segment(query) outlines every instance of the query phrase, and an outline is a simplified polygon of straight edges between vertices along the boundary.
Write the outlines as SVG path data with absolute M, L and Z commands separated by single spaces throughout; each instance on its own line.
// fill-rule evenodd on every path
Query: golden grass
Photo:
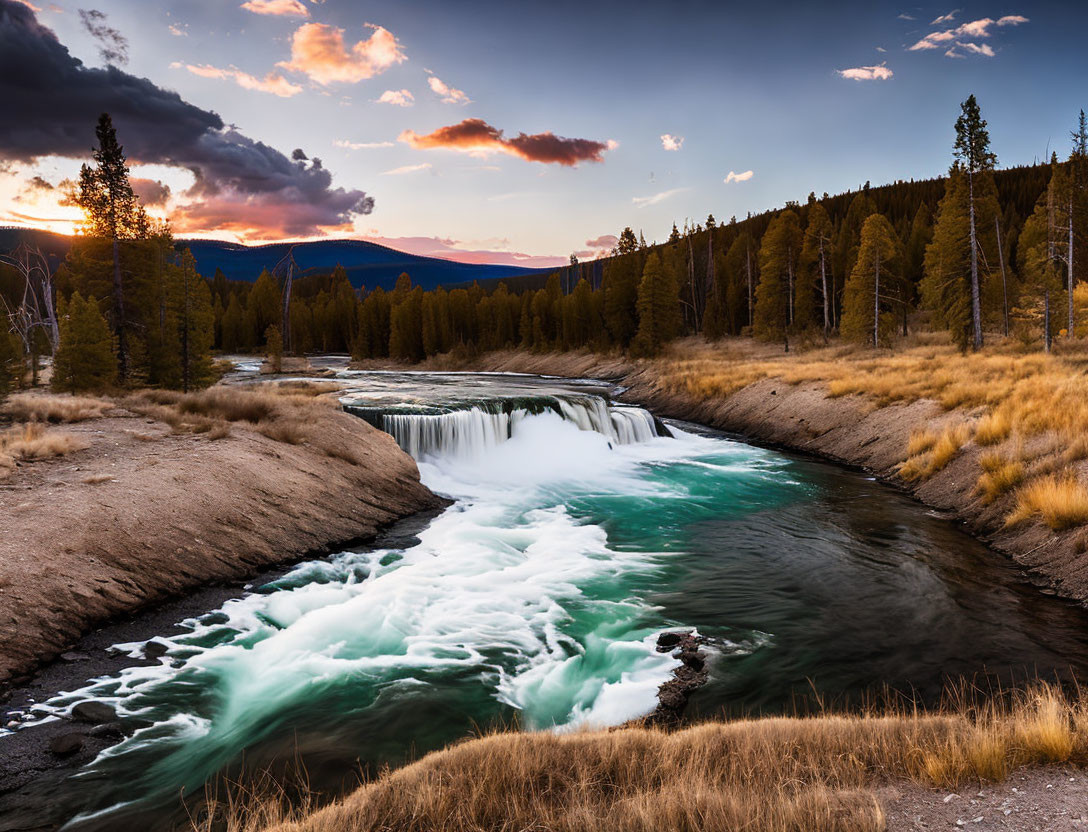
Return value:
M 16 466 L 16 462 L 43 460 L 63 456 L 88 447 L 89 443 L 70 434 L 48 430 L 42 423 L 32 422 L 25 425 L 12 427 L 0 433 L 0 477 L 6 477 Z
M 1007 518 L 1007 525 L 1017 525 L 1037 515 L 1053 530 L 1060 531 L 1088 522 L 1088 490 L 1073 473 L 1061 475 L 1051 475 L 1028 483 L 1018 490 L 1016 507 Z
M 976 443 L 981 446 L 986 446 L 998 444 L 1008 438 L 1012 428 L 1011 418 L 1005 409 L 997 409 L 986 415 L 977 426 L 974 438 Z
M 936 432 L 928 429 L 916 429 L 911 433 L 908 444 L 907 453 L 908 458 L 921 455 L 931 450 L 937 442 L 940 437 Z
M 979 462 L 982 472 L 977 481 L 977 489 L 986 505 L 991 503 L 1020 484 L 1024 477 L 1024 467 L 1021 461 L 1009 458 L 996 451 L 991 451 L 980 455 Z
M 60 423 L 70 423 L 99 418 L 115 406 L 112 402 L 102 399 L 82 396 L 36 393 L 22 393 L 10 396 L 3 405 L 2 412 L 18 421 L 30 421 Z
M 195 830 L 227 829 L 231 832 L 362 832 L 369 830 L 420 832 L 481 832 L 485 830 L 522 830 L 652 832 L 659 830 L 771 830 L 879 830 L 885 821 L 872 789 L 883 784 L 906 781 L 945 788 L 1001 779 L 1020 766 L 1088 762 L 1088 706 L 1044 685 L 994 702 L 954 706 L 929 715 L 906 707 L 877 713 L 706 723 L 675 732 L 639 727 L 569 734 L 501 732 L 459 743 L 398 770 L 386 772 L 343 799 L 315 812 L 307 796 L 292 808 L 281 785 L 262 797 L 260 788 L 213 798 L 207 812 L 194 823 Z
M 899 468 L 899 474 L 905 481 L 915 481 L 927 479 L 946 467 L 960 452 L 963 446 L 970 439 L 970 430 L 964 422 L 946 426 L 939 435 L 928 433 L 924 437 L 912 435 L 911 440 L 908 445 L 908 455 L 911 447 L 927 447 L 929 449 L 909 457 Z

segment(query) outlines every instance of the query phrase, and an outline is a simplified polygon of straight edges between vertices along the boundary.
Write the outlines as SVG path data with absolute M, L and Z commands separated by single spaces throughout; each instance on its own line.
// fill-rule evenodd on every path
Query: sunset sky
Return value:
M 956 107 L 970 92 L 978 96 L 1002 165 L 1028 164 L 1055 149 L 1065 154 L 1078 109 L 1088 106 L 1088 54 L 1081 43 L 1088 28 L 1088 3 L 969 3 L 962 9 L 869 2 L 547 2 L 283 0 L 87 0 L 88 5 L 44 0 L 0 0 L 0 224 L 27 224 L 69 232 L 79 212 L 63 205 L 63 181 L 75 176 L 94 142 L 94 121 L 102 109 L 113 114 L 146 203 L 171 217 L 175 233 L 252 241 L 332 235 L 374 239 L 404 250 L 471 261 L 543 266 L 596 255 L 625 224 L 663 240 L 672 224 L 761 211 L 808 194 L 942 174 L 948 167 Z

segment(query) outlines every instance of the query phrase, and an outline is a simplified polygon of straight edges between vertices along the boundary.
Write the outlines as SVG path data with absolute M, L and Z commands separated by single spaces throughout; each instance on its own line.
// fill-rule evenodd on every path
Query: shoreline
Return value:
M 701 399 L 691 394 L 668 389 L 664 370 L 653 359 L 637 361 L 588 353 L 531 353 L 506 351 L 483 354 L 475 359 L 455 362 L 458 369 L 539 373 L 565 378 L 590 377 L 609 381 L 624 388 L 617 401 L 644 406 L 656 416 L 692 422 L 721 430 L 753 445 L 807 455 L 874 476 L 963 525 L 969 534 L 1022 567 L 1029 582 L 1039 589 L 1088 606 L 1088 554 L 1079 551 L 1082 528 L 1053 531 L 1037 521 L 1009 528 L 1004 521 L 1014 502 L 1011 492 L 985 505 L 975 487 L 982 448 L 970 441 L 946 467 L 921 482 L 908 482 L 897 474 L 912 433 L 921 428 L 940 430 L 965 418 L 963 411 L 947 410 L 929 398 L 880 406 L 860 394 L 831 396 L 824 381 L 789 382 L 781 378 L 764 378 L 744 386 L 727 396 Z M 976 409 L 965 414 L 977 422 L 983 415 Z

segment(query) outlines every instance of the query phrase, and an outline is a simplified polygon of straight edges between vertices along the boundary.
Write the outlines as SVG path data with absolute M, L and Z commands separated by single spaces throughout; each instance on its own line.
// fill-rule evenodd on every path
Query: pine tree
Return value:
M 272 370 L 277 373 L 282 371 L 282 363 L 284 350 L 282 334 L 278 326 L 273 324 L 268 326 L 263 334 L 265 345 L 265 352 Z
M 794 286 L 802 245 L 802 235 L 798 216 L 793 210 L 785 210 L 773 219 L 762 239 L 759 254 L 760 281 L 756 289 L 755 319 L 753 325 L 753 335 L 764 340 L 783 340 L 785 351 L 789 351 L 789 333 L 792 327 L 794 307 Z
M 211 304 L 211 294 L 207 283 L 197 274 L 195 260 L 187 247 L 182 253 L 180 266 L 171 267 L 168 300 L 169 311 L 176 323 L 178 330 L 180 385 L 183 391 L 205 387 L 214 381 L 211 351 L 213 336 L 213 320 Z
M 895 327 L 894 313 L 888 309 L 897 300 L 889 296 L 889 289 L 900 279 L 897 270 L 901 266 L 902 256 L 899 241 L 892 226 L 882 214 L 874 214 L 868 218 L 863 226 L 856 264 L 844 286 L 843 311 L 841 327 L 843 337 L 859 343 L 868 343 L 875 347 L 889 342 Z
M 819 298 L 822 314 L 822 327 L 825 340 L 830 336 L 831 326 L 831 280 L 830 267 L 833 227 L 825 207 L 811 196 L 809 206 L 808 223 L 806 227 L 802 252 L 802 261 L 806 288 L 815 289 L 815 296 Z
M 111 241 L 113 266 L 112 307 L 113 324 L 117 342 L 118 373 L 122 384 L 127 381 L 129 369 L 125 299 L 120 253 L 120 240 L 147 238 L 149 231 L 149 221 L 132 189 L 126 158 L 109 114 L 103 113 L 100 117 L 96 129 L 98 147 L 93 151 L 94 167 L 84 164 L 81 169 L 76 203 L 85 213 L 85 229 L 90 235 Z
M 602 284 L 604 295 L 605 321 L 612 340 L 622 348 L 628 347 L 637 330 L 637 303 L 638 287 L 641 277 L 640 255 L 632 252 L 611 258 L 605 266 Z
M 242 349 L 247 340 L 245 336 L 245 317 L 237 294 L 232 292 L 223 315 L 222 323 L 221 348 L 226 352 L 231 353 Z
M 951 170 L 947 181 L 945 194 L 938 206 L 932 240 L 926 248 L 924 263 L 924 276 L 921 286 L 922 304 L 932 311 L 934 325 L 949 329 L 955 343 L 965 351 L 972 342 L 972 328 L 969 211 L 967 178 L 957 163 Z
M 981 349 L 983 342 L 980 278 L 978 258 L 979 252 L 976 195 L 976 178 L 981 174 L 992 170 L 996 163 L 996 156 L 990 149 L 990 142 L 986 121 L 982 118 L 975 96 L 971 95 L 961 106 L 961 114 L 956 122 L 956 139 L 953 152 L 966 175 L 968 188 L 971 310 L 973 349 Z
M 634 253 L 639 250 L 640 244 L 630 227 L 625 227 L 619 237 L 614 253 L 621 256 Z
M 680 312 L 676 284 L 664 266 L 659 254 L 655 251 L 648 256 L 639 285 L 637 304 L 639 322 L 637 334 L 631 345 L 632 355 L 647 356 L 657 354 L 665 344 L 677 335 L 680 327 Z
M 60 344 L 54 360 L 53 387 L 60 391 L 77 391 L 100 390 L 110 387 L 117 381 L 118 368 L 114 350 L 114 340 L 109 326 L 99 310 L 97 302 L 93 296 L 85 301 L 78 292 L 73 294 L 68 304 L 61 303 L 58 312 L 60 319 Z

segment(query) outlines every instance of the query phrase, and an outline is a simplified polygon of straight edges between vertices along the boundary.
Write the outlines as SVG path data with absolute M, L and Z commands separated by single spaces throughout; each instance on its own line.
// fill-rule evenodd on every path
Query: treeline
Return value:
M 885 347 L 920 324 L 946 330 L 963 349 L 981 347 L 986 332 L 1000 332 L 1050 347 L 1053 336 L 1078 334 L 1077 292 L 1088 267 L 1088 127 L 1081 112 L 1068 157 L 1044 165 L 1000 171 L 975 97 L 961 106 L 950 174 L 942 180 L 907 182 L 788 204 L 780 210 L 721 223 L 714 219 L 673 231 L 664 243 L 651 246 L 627 227 L 610 258 L 563 267 L 535 288 L 525 280 L 424 291 L 403 274 L 392 291 L 353 289 L 345 271 L 296 278 L 290 258 L 252 283 L 230 281 L 220 272 L 205 280 L 188 251 L 177 252 L 167 226 L 149 221 L 133 193 L 122 149 L 107 115 L 99 121 L 94 163 L 83 167 L 75 199 L 86 215 L 85 230 L 55 274 L 41 253 L 24 248 L 0 259 L 0 293 L 10 326 L 0 328 L 0 392 L 37 375 L 38 355 L 54 355 L 53 386 L 73 390 L 140 384 L 189 390 L 215 380 L 214 352 L 350 352 L 357 358 L 417 360 L 452 350 L 477 351 L 513 347 L 536 350 L 589 348 L 651 355 L 676 336 L 701 332 L 710 338 L 746 334 L 790 347 L 791 341 L 819 342 L 837 333 L 846 339 Z

